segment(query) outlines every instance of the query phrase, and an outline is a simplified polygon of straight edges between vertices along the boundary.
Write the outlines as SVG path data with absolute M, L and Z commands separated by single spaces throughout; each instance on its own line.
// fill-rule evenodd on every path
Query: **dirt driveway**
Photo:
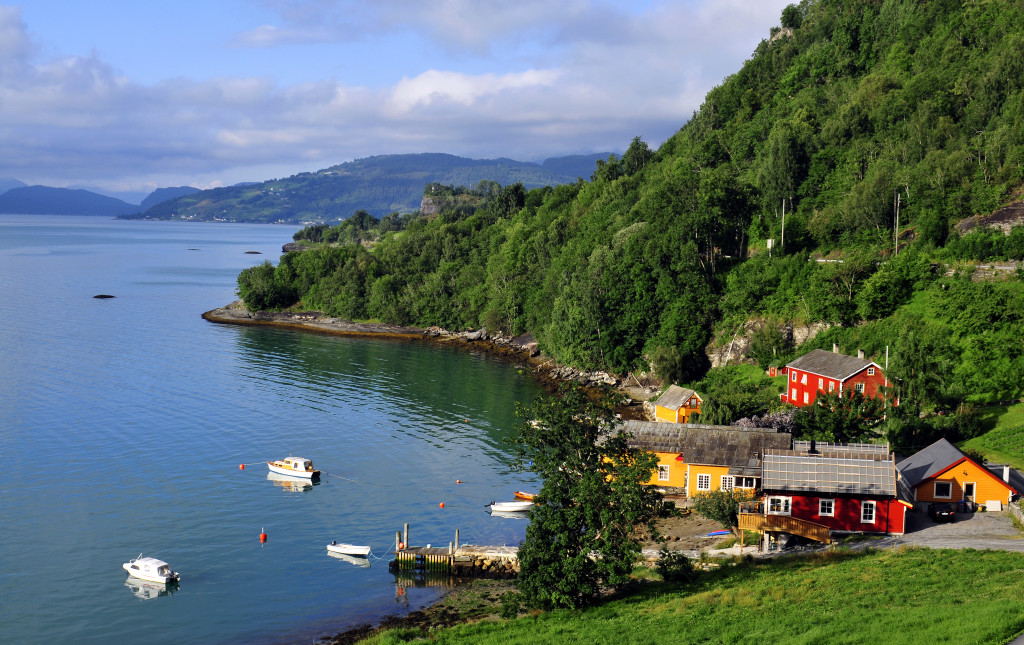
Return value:
M 944 523 L 934 523 L 926 513 L 916 512 L 907 514 L 907 534 L 894 539 L 895 545 L 902 544 L 935 548 L 956 548 L 993 549 L 1024 552 L 1024 535 L 1013 525 L 1009 512 L 998 512 L 957 513 L 956 522 Z

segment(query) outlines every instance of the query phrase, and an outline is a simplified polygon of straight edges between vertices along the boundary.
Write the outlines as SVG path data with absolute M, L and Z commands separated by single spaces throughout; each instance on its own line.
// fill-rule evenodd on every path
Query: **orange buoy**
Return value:
M 398 545 L 399 550 L 403 550 L 405 547 L 404 542 L 399 542 Z
M 259 537 L 260 541 L 261 544 L 266 542 L 267 540 L 267 536 L 266 532 L 261 529 L 261 533 Z
M 456 484 L 460 484 L 463 482 L 460 480 L 456 480 Z
M 245 466 L 245 464 L 240 464 L 239 467 L 240 470 L 244 470 Z
M 445 506 L 444 502 L 441 502 L 439 506 L 442 510 Z

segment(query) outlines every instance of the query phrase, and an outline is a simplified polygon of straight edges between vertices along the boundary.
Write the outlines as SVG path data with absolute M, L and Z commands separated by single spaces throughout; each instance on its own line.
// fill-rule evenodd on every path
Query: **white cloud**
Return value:
M 7 152 L 0 159 L 0 175 L 53 185 L 93 183 L 109 186 L 208 185 L 281 176 L 375 154 L 435 151 L 471 156 L 528 159 L 590 151 L 622 150 L 637 134 L 656 146 L 684 123 L 710 88 L 737 69 L 777 20 L 785 1 L 703 0 L 699 2 L 654 2 L 637 10 L 629 3 L 592 1 L 483 3 L 474 0 L 343 2 L 320 0 L 265 0 L 262 6 L 274 9 L 281 20 L 233 37 L 233 45 L 258 46 L 365 39 L 358 64 L 374 65 L 373 37 L 378 34 L 416 34 L 421 47 L 462 51 L 467 65 L 429 66 L 409 55 L 407 72 L 390 83 L 370 88 L 331 79 L 290 85 L 259 74 L 198 80 L 172 77 L 150 86 L 131 81 L 95 55 L 42 59 L 18 8 L 0 7 L 0 132 Z

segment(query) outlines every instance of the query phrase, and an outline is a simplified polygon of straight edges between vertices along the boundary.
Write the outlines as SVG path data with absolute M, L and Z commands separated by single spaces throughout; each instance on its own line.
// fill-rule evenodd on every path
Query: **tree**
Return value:
M 750 497 L 746 492 L 739 490 L 728 491 L 719 489 L 711 491 L 698 493 L 693 499 L 693 509 L 698 513 L 709 519 L 716 521 L 734 531 L 738 525 L 738 512 L 740 502 L 748 501 Z
M 818 392 L 813 405 L 800 408 L 794 416 L 795 431 L 794 438 L 811 439 L 841 443 L 867 441 L 878 434 L 877 426 L 882 416 L 883 405 L 880 399 L 866 397 L 858 391 L 849 391 L 843 394 L 835 393 Z
M 559 398 L 541 398 L 518 412 L 526 420 L 514 441 L 519 469 L 527 466 L 543 478 L 525 538 L 519 550 L 520 573 L 517 585 L 527 606 L 546 608 L 579 608 L 595 601 L 602 585 L 618 586 L 626 581 L 642 550 L 636 527 L 646 525 L 652 532 L 661 494 L 644 484 L 651 478 L 657 463 L 655 455 L 629 447 L 626 435 L 617 428 L 610 400 L 590 401 L 583 390 L 574 384 L 562 387 Z

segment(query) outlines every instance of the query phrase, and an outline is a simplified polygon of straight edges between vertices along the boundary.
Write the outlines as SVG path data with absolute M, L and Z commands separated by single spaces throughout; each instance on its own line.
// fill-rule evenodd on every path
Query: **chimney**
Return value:
M 1008 465 L 1004 465 L 1003 468 L 1003 473 L 1002 478 L 1004 482 L 1009 483 L 1010 471 L 1010 466 Z
M 838 354 L 839 352 L 839 347 L 837 343 L 833 343 L 833 347 L 832 352 Z
M 865 353 L 863 349 L 858 349 L 858 358 L 864 361 L 865 357 Z

